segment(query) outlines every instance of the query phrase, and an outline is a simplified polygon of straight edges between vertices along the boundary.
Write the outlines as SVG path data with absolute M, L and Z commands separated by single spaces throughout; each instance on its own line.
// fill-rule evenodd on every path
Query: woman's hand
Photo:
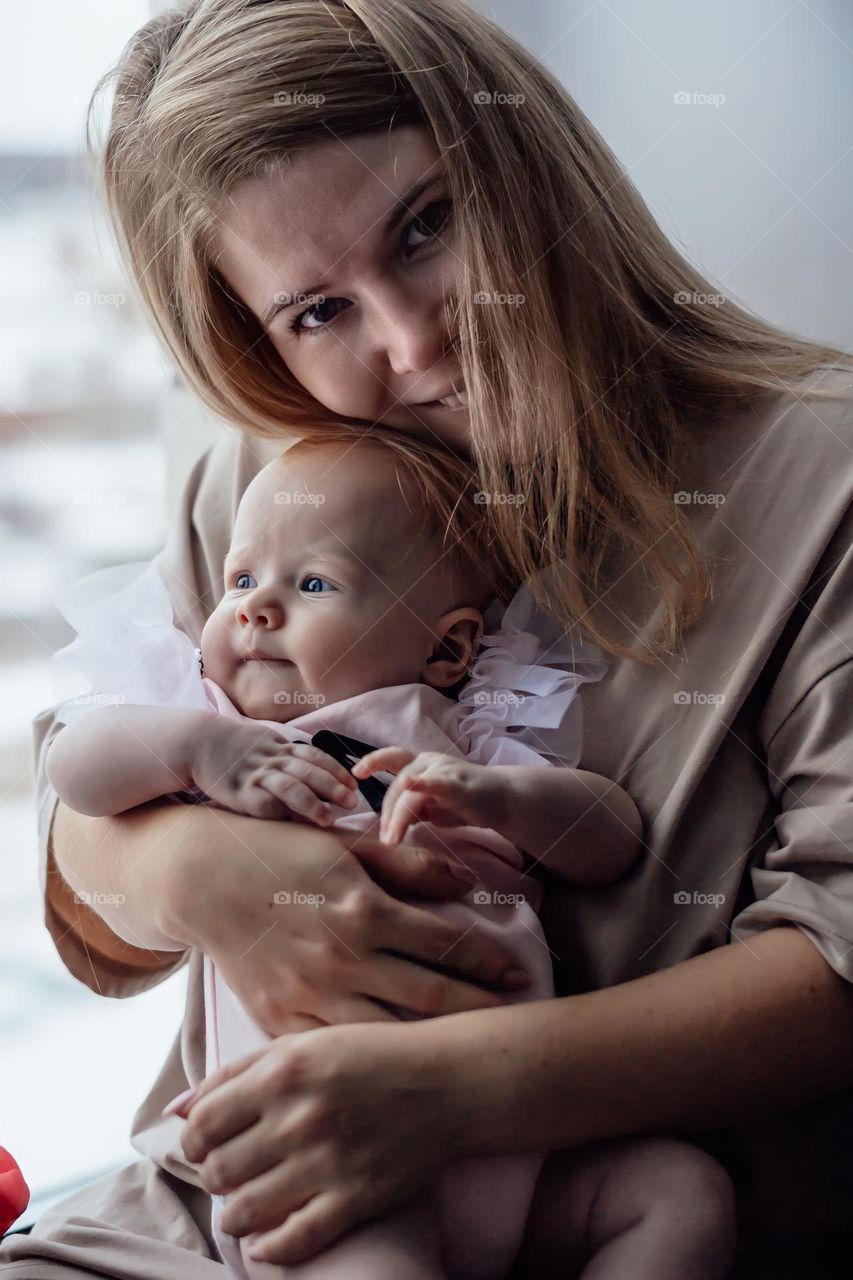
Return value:
M 264 819 L 299 818 L 326 827 L 335 819 L 328 802 L 349 808 L 357 804 L 357 785 L 348 771 L 331 756 L 308 743 L 290 743 L 273 729 L 215 715 L 202 733 L 194 732 L 191 755 L 192 780 L 210 799 L 232 811 Z
M 394 849 L 360 834 L 332 832 L 290 823 L 261 821 L 199 805 L 191 810 L 206 810 L 189 848 L 183 847 L 169 879 L 172 918 L 166 929 L 209 955 L 253 1019 L 270 1034 L 279 1035 L 308 1020 L 332 1024 L 394 1020 L 388 1005 L 418 1015 L 434 1015 L 502 1004 L 501 991 L 519 990 L 529 984 L 508 950 L 476 929 L 463 927 L 391 894 L 456 899 L 471 889 L 475 879 L 439 851 L 404 846 Z
M 499 826 L 511 798 L 510 771 L 497 766 L 488 768 L 445 753 L 433 752 L 416 753 L 402 748 L 389 747 L 376 749 L 358 760 L 351 771 L 356 778 L 366 778 L 377 772 L 389 772 L 397 775 L 384 796 L 380 826 L 380 838 L 393 847 L 400 843 L 411 825 L 422 821 L 440 825 Z
M 440 1168 L 463 1156 L 476 1086 L 432 1042 L 429 1022 L 404 1025 L 330 1027 L 282 1037 L 206 1078 L 177 1112 L 189 1118 L 180 1139 L 187 1159 L 200 1165 L 200 1177 L 208 1192 L 229 1195 L 222 1216 L 223 1229 L 236 1237 L 260 1233 L 251 1246 L 252 1254 L 272 1262 L 294 1264 L 319 1252 L 349 1228 L 409 1200 Z

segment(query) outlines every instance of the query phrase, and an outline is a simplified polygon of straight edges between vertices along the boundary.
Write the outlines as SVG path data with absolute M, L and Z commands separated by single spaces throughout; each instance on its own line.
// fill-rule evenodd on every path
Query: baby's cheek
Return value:
M 233 642 L 228 629 L 226 621 L 220 614 L 214 613 L 208 620 L 201 635 L 200 644 L 205 675 L 224 686 L 227 684 L 233 664 Z

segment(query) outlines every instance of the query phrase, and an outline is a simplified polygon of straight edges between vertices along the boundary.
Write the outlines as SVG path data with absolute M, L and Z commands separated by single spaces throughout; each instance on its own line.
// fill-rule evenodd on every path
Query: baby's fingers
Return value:
M 312 757 L 298 757 L 290 755 L 284 755 L 270 766 L 265 772 L 274 770 L 298 780 L 320 797 L 345 807 L 354 807 L 358 801 L 357 787 L 353 779 L 346 775 L 349 785 L 344 785 L 337 776 L 322 763 L 314 763 Z
M 393 846 L 399 844 L 410 826 L 421 820 L 420 815 L 427 802 L 427 795 L 406 790 L 396 796 L 390 805 L 383 807 L 380 823 L 380 838 L 383 842 Z
M 330 807 L 319 799 L 315 792 L 292 775 L 275 770 L 264 771 L 255 783 L 281 801 L 289 811 L 300 816 L 317 825 L 327 827 L 333 822 L 334 816 Z
M 362 757 L 353 765 L 352 770 L 353 775 L 360 778 L 366 778 L 377 772 L 385 772 L 396 773 L 402 768 L 413 761 L 416 753 L 402 748 L 394 747 L 384 747 L 373 750 Z
M 333 777 L 335 781 L 349 791 L 355 791 L 355 784 L 348 770 L 332 756 L 308 743 L 287 743 L 285 750 L 286 755 L 291 759 L 300 759 L 307 762 Z

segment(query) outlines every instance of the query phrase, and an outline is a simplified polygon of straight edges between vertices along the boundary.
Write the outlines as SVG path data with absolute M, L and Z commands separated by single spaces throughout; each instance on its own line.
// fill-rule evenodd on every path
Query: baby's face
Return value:
M 407 509 L 390 461 L 373 449 L 332 445 L 272 462 L 256 476 L 242 497 L 224 570 L 224 596 L 204 628 L 201 643 L 205 674 L 217 682 L 245 716 L 284 722 L 322 706 L 372 689 L 418 681 L 435 645 L 434 624 L 457 600 L 448 561 L 437 541 L 419 536 L 421 520 Z

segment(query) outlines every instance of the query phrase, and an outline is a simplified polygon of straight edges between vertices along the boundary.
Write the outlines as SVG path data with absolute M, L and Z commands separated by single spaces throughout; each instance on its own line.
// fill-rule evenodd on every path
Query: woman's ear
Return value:
M 448 688 L 456 684 L 467 674 L 478 648 L 483 632 L 483 618 L 481 613 L 473 608 L 464 607 L 448 612 L 440 617 L 435 627 L 436 643 L 421 676 L 422 682 L 436 689 Z

